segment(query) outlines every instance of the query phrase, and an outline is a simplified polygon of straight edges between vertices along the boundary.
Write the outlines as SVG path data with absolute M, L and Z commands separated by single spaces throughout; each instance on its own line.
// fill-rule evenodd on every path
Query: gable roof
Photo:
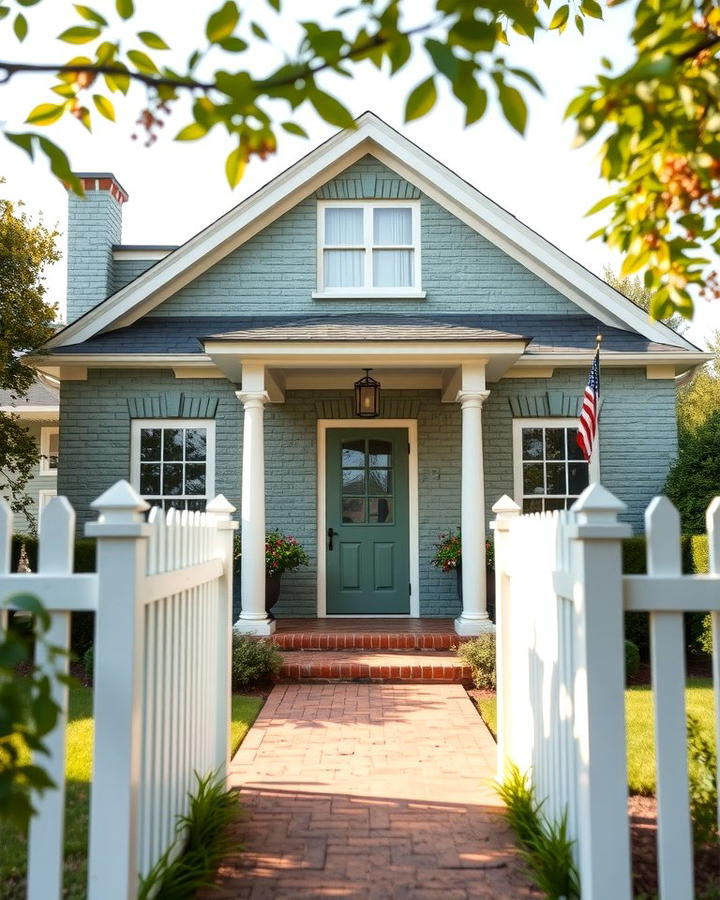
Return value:
M 356 129 L 339 132 L 109 298 L 101 302 L 57 334 L 41 350 L 53 350 L 80 343 L 103 332 L 132 324 L 362 157 L 370 154 L 527 268 L 606 326 L 634 331 L 651 341 L 690 351 L 699 349 L 663 324 L 649 320 L 647 313 L 373 114 L 368 111 L 358 118 Z

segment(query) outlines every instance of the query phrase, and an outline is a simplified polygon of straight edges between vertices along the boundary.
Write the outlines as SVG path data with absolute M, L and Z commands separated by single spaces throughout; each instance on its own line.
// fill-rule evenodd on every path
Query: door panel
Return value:
M 327 582 L 327 614 L 352 615 L 409 614 L 408 429 L 328 429 L 326 448 L 326 526 L 333 530 L 332 549 L 326 537 Z

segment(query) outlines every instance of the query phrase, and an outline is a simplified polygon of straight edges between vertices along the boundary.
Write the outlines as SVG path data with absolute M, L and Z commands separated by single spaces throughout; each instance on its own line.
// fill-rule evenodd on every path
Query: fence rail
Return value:
M 498 678 L 499 777 L 511 762 L 528 773 L 550 819 L 566 814 L 575 849 L 584 900 L 628 900 L 632 896 L 625 752 L 623 612 L 649 612 L 657 777 L 658 829 L 658 875 L 661 898 L 687 900 L 693 897 L 693 869 L 686 732 L 684 611 L 712 612 L 714 646 L 713 669 L 716 687 L 720 673 L 720 497 L 713 501 L 706 516 L 711 569 L 709 575 L 681 575 L 680 526 L 678 513 L 667 498 L 656 498 L 646 510 L 647 576 L 623 576 L 621 542 L 630 529 L 617 520 L 625 506 L 599 484 L 589 486 L 570 511 L 520 516 L 520 509 L 506 496 L 495 505 Z M 715 690 L 716 740 L 720 723 L 720 701 Z
M 86 526 L 86 533 L 97 538 L 97 573 L 73 574 L 75 513 L 65 498 L 53 498 L 44 510 L 40 530 L 38 574 L 10 574 L 11 511 L 0 501 L 0 601 L 20 591 L 36 595 L 52 615 L 48 643 L 69 650 L 71 612 L 95 611 L 94 698 L 95 726 L 88 871 L 89 900 L 134 900 L 140 880 L 174 842 L 177 818 L 186 812 L 195 774 L 226 773 L 230 714 L 230 652 L 232 596 L 234 508 L 220 495 L 202 513 L 153 510 L 145 521 L 148 505 L 122 480 L 93 503 L 99 518 Z M 47 742 L 51 754 L 40 761 L 59 787 L 42 795 L 29 834 L 28 900 L 49 900 L 62 897 L 67 688 L 53 678 L 54 698 L 63 712 Z M 43 646 L 37 643 L 36 664 L 48 667 Z M 7 612 L 1 612 L 0 626 L 7 627 Z M 68 656 L 60 664 L 67 672 Z

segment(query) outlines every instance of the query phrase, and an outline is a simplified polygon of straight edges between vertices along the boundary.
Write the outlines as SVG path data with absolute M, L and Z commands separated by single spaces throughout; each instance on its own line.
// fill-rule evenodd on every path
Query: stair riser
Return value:
M 453 633 L 424 634 L 390 634 L 358 633 L 354 634 L 334 633 L 292 633 L 290 634 L 277 634 L 272 637 L 272 642 L 281 650 L 449 650 L 459 644 L 459 637 Z
M 370 666 L 366 664 L 341 663 L 333 664 L 291 663 L 283 665 L 278 676 L 278 681 L 308 682 L 312 681 L 333 682 L 410 682 L 420 684 L 446 683 L 472 684 L 472 674 L 470 668 L 465 666 Z

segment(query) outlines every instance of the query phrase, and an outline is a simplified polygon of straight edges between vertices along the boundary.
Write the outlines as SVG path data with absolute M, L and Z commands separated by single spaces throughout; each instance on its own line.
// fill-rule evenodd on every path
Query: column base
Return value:
M 233 629 L 235 633 L 263 636 L 268 636 L 273 634 L 276 629 L 276 624 L 275 620 L 265 619 L 252 620 L 248 619 L 244 619 L 241 617 L 234 624 Z
M 476 620 L 470 619 L 466 619 L 461 616 L 454 620 L 455 633 L 461 636 L 475 636 L 486 633 L 495 633 L 496 629 L 495 626 L 489 618 Z

